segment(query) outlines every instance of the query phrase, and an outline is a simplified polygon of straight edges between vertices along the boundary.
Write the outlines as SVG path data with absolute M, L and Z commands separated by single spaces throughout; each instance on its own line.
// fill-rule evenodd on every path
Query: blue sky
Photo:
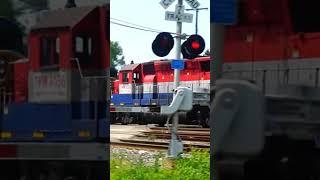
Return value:
M 165 11 L 174 11 L 177 0 L 172 4 L 169 8 L 165 9 L 159 4 L 160 0 L 110 0 L 111 8 L 110 16 L 112 17 L 111 21 L 132 26 L 131 24 L 117 21 L 116 19 L 124 21 L 146 27 L 168 32 L 176 32 L 176 22 L 165 20 Z M 153 41 L 158 33 L 148 32 L 129 28 L 117 25 L 111 23 L 110 28 L 111 41 L 118 41 L 120 45 L 123 49 L 123 53 L 127 64 L 132 60 L 136 63 L 144 62 L 152 60 L 167 58 L 171 59 L 175 57 L 175 47 L 171 50 L 170 54 L 165 57 L 161 58 L 153 54 L 151 47 Z M 204 38 L 206 43 L 206 49 L 210 49 L 210 9 L 199 11 L 199 15 L 198 34 Z M 193 23 L 183 23 L 182 28 L 182 32 L 190 35 L 195 33 L 195 11 L 184 11 L 187 13 L 193 13 Z M 197 0 L 200 4 L 200 8 L 210 8 L 210 0 Z M 190 8 L 184 0 L 185 9 Z

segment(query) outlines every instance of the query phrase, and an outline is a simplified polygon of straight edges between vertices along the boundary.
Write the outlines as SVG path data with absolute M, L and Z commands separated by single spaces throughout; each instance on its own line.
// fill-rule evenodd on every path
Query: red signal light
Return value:
M 162 39 L 160 42 L 161 46 L 165 47 L 166 46 L 168 45 L 168 40 L 166 39 Z
M 200 43 L 198 41 L 194 41 L 191 43 L 191 47 L 194 49 L 199 49 L 200 47 Z
M 201 53 L 202 53 L 205 47 L 205 42 L 203 38 L 199 35 L 196 34 L 192 35 L 182 44 L 181 49 L 181 53 L 182 53 L 184 58 L 188 59 L 192 59 L 197 57 Z
M 157 35 L 156 39 L 153 41 L 152 45 L 152 49 L 155 55 L 160 56 L 158 57 L 163 57 L 169 54 L 174 45 L 174 40 L 171 34 L 167 32 L 161 32 L 161 33 Z

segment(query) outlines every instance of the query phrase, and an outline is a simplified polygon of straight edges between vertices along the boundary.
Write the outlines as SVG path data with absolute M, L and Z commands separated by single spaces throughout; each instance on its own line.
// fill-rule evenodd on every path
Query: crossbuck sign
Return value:
M 184 13 L 184 6 L 178 6 L 177 4 L 175 11 L 176 12 L 166 11 L 165 14 L 165 20 L 172 21 L 184 22 L 188 23 L 192 23 L 193 18 L 193 14 L 188 13 Z
M 200 3 L 196 0 L 185 0 L 189 5 L 191 8 L 195 9 L 199 7 L 200 5 Z
M 199 7 L 200 5 L 200 3 L 196 0 L 185 0 L 189 5 L 191 8 L 195 9 Z M 174 0 L 161 0 L 160 3 L 163 8 L 166 9 L 174 2 L 176 1 Z
M 177 4 L 175 11 L 175 12 L 170 11 L 166 11 L 165 14 L 165 20 L 171 21 L 184 22 L 188 23 L 192 23 L 193 19 L 193 14 L 188 13 L 184 13 L 184 6 L 178 6 Z M 201 5 L 200 4 L 197 0 L 185 0 L 191 8 L 197 8 Z M 174 3 L 175 0 L 161 0 L 160 3 L 163 8 L 166 9 L 173 3 Z
M 161 0 L 160 3 L 163 8 L 166 9 L 176 0 Z

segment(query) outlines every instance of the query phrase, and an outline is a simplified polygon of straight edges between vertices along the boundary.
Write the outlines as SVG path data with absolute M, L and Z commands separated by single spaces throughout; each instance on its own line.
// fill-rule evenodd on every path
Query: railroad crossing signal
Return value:
M 155 54 L 160 57 L 163 57 L 169 54 L 174 45 L 174 40 L 171 34 L 167 32 L 163 32 L 159 34 L 158 34 L 154 41 L 153 41 L 152 45 L 152 49 L 154 53 Z
M 181 59 L 181 42 L 182 36 L 181 38 L 182 30 L 182 22 L 192 22 L 192 16 L 188 15 L 189 14 L 184 14 L 184 11 L 183 0 L 178 0 L 174 14 L 171 12 L 166 12 L 166 20 L 172 20 L 176 21 L 177 25 L 176 34 L 178 35 L 176 38 L 176 61 L 173 61 L 173 66 L 177 65 L 174 70 L 174 88 L 178 88 L 179 86 L 179 82 L 180 70 L 178 70 L 184 67 L 180 66 L 179 67 L 179 59 Z M 168 151 L 168 155 L 174 158 L 176 158 L 177 157 L 179 153 L 183 152 L 183 144 L 179 138 L 177 136 L 178 126 L 179 120 L 179 116 L 176 112 L 172 118 L 171 139 Z M 172 42 L 172 47 L 168 45 L 166 49 L 170 49 L 161 54 L 156 52 L 154 46 L 155 45 L 159 44 L 154 42 L 152 45 L 154 51 L 156 55 L 167 55 L 173 47 L 173 43 Z M 192 8 L 196 8 L 200 6 L 200 3 L 196 0 L 185 0 Z M 170 6 L 173 2 L 175 0 L 161 0 L 160 5 L 162 1 L 165 6 L 163 6 L 165 9 Z M 196 49 L 202 48 L 201 47 L 202 43 L 192 43 L 191 41 L 191 45 Z
M 204 51 L 205 46 L 205 42 L 203 38 L 199 35 L 195 34 L 193 35 L 192 35 L 182 44 L 181 48 L 181 52 L 183 56 L 183 58 L 189 59 L 193 59 L 195 58 Z M 158 34 L 152 44 L 152 49 L 155 55 L 160 56 L 158 57 L 163 57 L 168 55 L 172 49 L 174 45 L 174 40 L 170 33 L 166 32 L 161 32 L 163 33 Z
M 190 59 L 196 58 L 199 54 L 203 52 L 205 47 L 205 42 L 203 38 L 199 35 L 195 34 L 193 35 L 192 35 L 183 43 L 181 47 L 181 51 L 183 55 L 183 58 Z

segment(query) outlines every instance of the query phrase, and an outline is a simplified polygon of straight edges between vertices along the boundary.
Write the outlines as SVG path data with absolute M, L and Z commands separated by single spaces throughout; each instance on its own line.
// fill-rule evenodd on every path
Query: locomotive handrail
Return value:
M 108 76 L 85 76 L 83 75 L 79 60 L 78 58 L 71 58 L 71 61 L 76 61 L 76 62 L 78 69 L 79 72 L 82 79 L 106 79 L 110 77 Z

